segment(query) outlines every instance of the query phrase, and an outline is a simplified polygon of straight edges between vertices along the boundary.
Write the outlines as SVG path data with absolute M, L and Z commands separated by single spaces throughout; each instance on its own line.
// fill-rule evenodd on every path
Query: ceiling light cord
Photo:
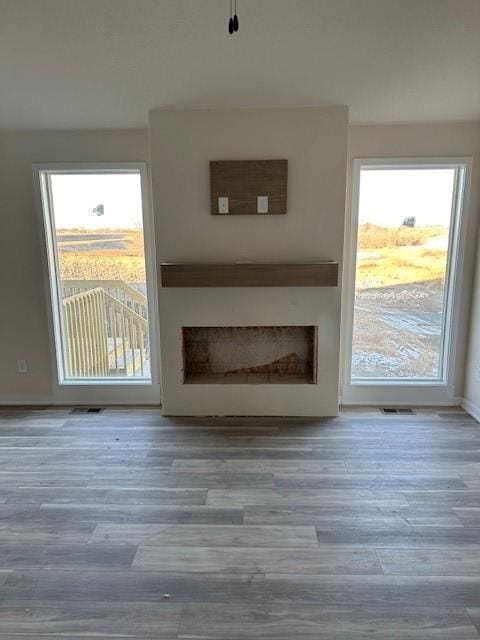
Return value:
M 237 13 L 237 0 L 234 0 L 234 8 L 233 27 L 235 32 L 238 32 L 239 28 L 239 21 Z
M 230 15 L 228 23 L 228 31 L 230 35 L 232 35 L 237 32 L 238 32 L 239 28 L 239 21 L 237 13 L 237 0 L 230 0 Z

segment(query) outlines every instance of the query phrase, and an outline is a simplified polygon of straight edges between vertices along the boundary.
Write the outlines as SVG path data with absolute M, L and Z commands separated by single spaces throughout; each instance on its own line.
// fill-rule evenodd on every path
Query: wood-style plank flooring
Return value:
M 378 410 L 345 411 L 336 419 L 168 419 L 155 409 L 106 410 L 100 415 L 72 415 L 66 409 L 22 410 L 0 410 L 0 640 L 115 638 L 242 640 L 252 639 L 355 640 L 360 638 L 473 640 L 480 637 L 480 425 L 461 410 L 423 410 L 412 416 L 383 416 Z

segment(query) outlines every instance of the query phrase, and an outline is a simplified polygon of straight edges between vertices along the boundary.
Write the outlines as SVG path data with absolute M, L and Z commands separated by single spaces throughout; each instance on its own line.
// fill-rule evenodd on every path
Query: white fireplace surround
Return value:
M 337 415 L 338 382 L 336 371 L 331 371 L 330 364 L 338 356 L 339 342 L 337 318 L 338 294 L 336 288 L 280 288 L 276 289 L 250 288 L 231 289 L 166 289 L 162 291 L 161 331 L 162 339 L 162 371 L 168 371 L 168 375 L 162 375 L 163 384 L 164 412 L 169 415 Z M 317 327 L 317 384 L 274 384 L 270 385 L 218 384 L 184 384 L 182 326 L 273 326 L 275 323 L 284 326 L 308 325 Z
M 155 211 L 155 235 L 158 263 L 303 263 L 327 261 L 342 263 L 344 228 L 348 111 L 345 107 L 302 109 L 258 109 L 175 111 L 158 109 L 150 113 L 150 138 L 153 204 Z M 159 287 L 159 300 L 162 389 L 163 412 L 168 415 L 331 416 L 338 412 L 339 353 L 341 282 L 338 286 L 256 287 Z M 184 384 L 182 327 L 217 326 L 294 326 L 299 325 L 317 327 L 317 378 L 315 384 Z M 284 215 L 212 216 L 210 209 L 209 161 L 217 159 L 232 160 L 275 159 L 288 158 L 288 213 Z

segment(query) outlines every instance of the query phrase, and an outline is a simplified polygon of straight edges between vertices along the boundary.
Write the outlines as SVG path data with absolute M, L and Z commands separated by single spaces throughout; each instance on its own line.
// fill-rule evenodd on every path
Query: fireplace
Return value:
M 183 344 L 184 384 L 316 384 L 316 351 L 317 331 L 315 326 L 248 326 L 238 327 L 232 326 L 214 327 L 183 327 Z

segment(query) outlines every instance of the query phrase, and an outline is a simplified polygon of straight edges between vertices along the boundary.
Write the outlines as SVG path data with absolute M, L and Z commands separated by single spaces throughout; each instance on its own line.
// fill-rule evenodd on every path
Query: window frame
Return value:
M 343 343 L 343 377 L 342 400 L 343 404 L 377 404 L 385 402 L 393 402 L 399 404 L 450 404 L 454 402 L 454 378 L 456 355 L 454 347 L 458 335 L 460 294 L 463 277 L 463 259 L 465 247 L 467 222 L 469 211 L 469 197 L 472 157 L 355 158 L 353 162 L 350 224 L 346 226 L 344 282 L 345 293 L 344 302 Z M 433 169 L 450 168 L 455 170 L 455 177 L 446 272 L 446 291 L 442 327 L 442 346 L 439 378 L 352 378 L 351 370 L 355 299 L 360 183 L 362 169 L 400 170 L 405 169 Z
M 32 165 L 37 213 L 39 217 L 42 245 L 42 261 L 49 325 L 52 372 L 55 385 L 54 396 L 83 397 L 80 388 L 92 387 L 103 388 L 100 393 L 104 397 L 113 399 L 125 397 L 125 402 L 156 402 L 160 400 L 159 395 L 160 380 L 159 369 L 158 308 L 154 229 L 148 177 L 148 171 L 146 162 L 119 162 L 99 163 L 90 162 L 86 163 L 36 163 Z M 144 244 L 151 366 L 151 378 L 122 377 L 108 378 L 79 377 L 72 378 L 66 377 L 63 348 L 65 333 L 63 315 L 60 310 L 58 257 L 54 232 L 55 228 L 51 187 L 51 176 L 61 174 L 138 174 L 140 178 L 142 205 Z

